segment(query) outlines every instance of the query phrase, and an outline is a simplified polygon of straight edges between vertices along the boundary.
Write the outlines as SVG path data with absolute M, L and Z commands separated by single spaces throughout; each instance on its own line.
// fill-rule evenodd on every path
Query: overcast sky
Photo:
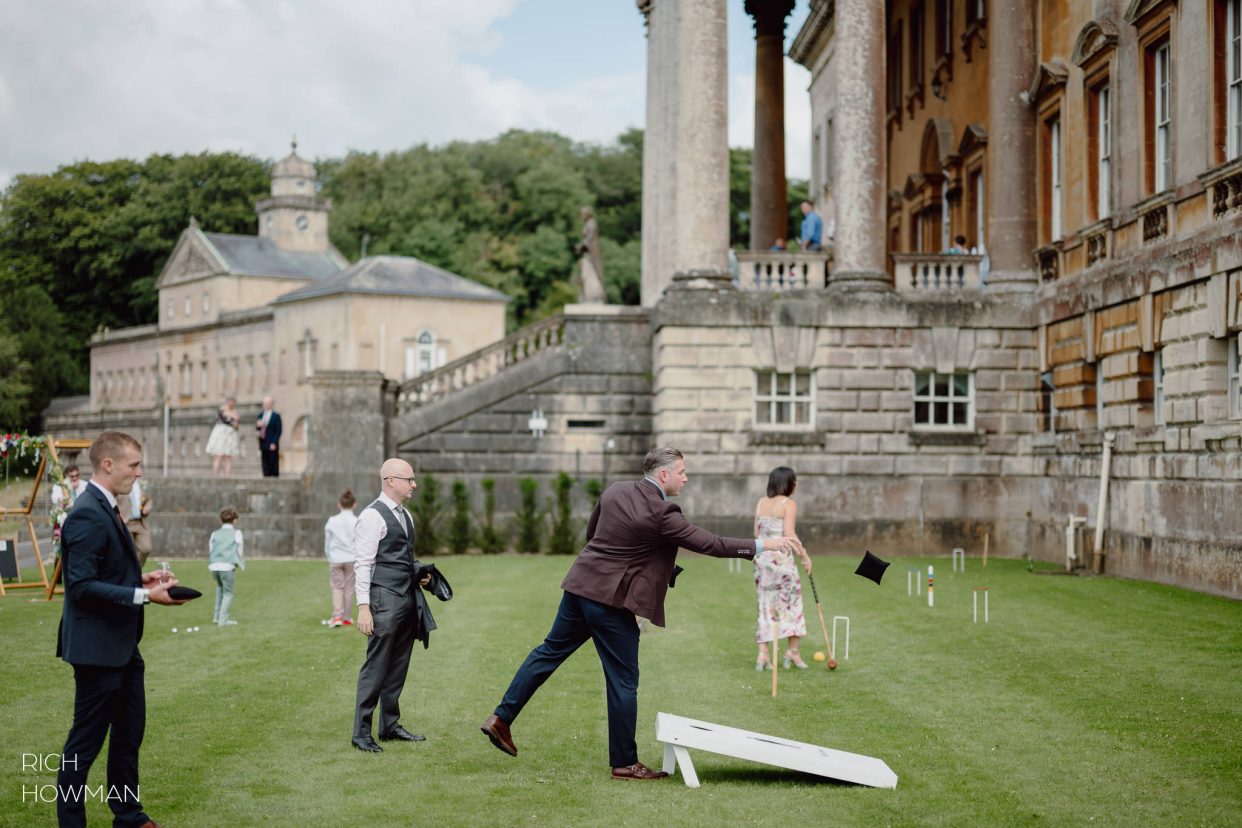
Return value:
M 489 138 L 511 128 L 549 128 L 583 141 L 609 142 L 628 126 L 643 126 L 646 34 L 633 0 L 0 0 L 0 188 L 21 172 L 43 173 L 76 160 L 233 150 L 273 160 L 286 155 L 291 135 L 297 134 L 300 154 L 310 157 L 339 156 L 351 150 L 388 151 L 426 142 Z M 753 31 L 741 0 L 721 0 L 729 4 L 729 139 L 732 146 L 750 146 L 753 127 Z M 809 73 L 786 59 L 787 166 L 790 177 L 809 176 Z M 788 44 L 807 14 L 807 0 L 799 0 L 786 34 Z

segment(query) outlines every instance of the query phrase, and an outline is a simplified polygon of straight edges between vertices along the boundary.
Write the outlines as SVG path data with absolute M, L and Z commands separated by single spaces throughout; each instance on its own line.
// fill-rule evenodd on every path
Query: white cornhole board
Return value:
M 837 780 L 879 788 L 896 788 L 898 776 L 881 759 L 691 719 L 661 712 L 657 714 L 657 740 L 665 745 L 663 770 L 671 775 L 679 767 L 687 787 L 698 788 L 700 784 L 689 755 L 690 748 L 809 773 Z

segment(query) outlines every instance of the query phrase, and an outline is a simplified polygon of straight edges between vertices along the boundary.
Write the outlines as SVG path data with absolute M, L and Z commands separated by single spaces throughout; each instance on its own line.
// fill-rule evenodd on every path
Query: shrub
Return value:
M 516 527 L 516 545 L 518 551 L 536 553 L 541 552 L 541 513 L 538 506 L 538 481 L 531 478 L 523 478 L 519 480 L 520 498 L 520 506 L 513 516 Z
M 412 511 L 414 526 L 414 557 L 419 558 L 436 554 L 441 542 L 436 525 L 442 508 L 439 498 L 439 482 L 431 475 L 424 475 L 417 489 L 419 495 L 414 503 Z
M 551 522 L 550 541 L 550 553 L 555 554 L 573 554 L 578 550 L 575 529 L 575 522 L 572 517 L 572 505 L 571 494 L 574 480 L 567 474 L 561 471 L 553 481 L 554 502 L 550 503 Z
M 484 492 L 484 517 L 483 522 L 479 529 L 479 546 L 484 554 L 495 554 L 503 551 L 505 547 L 505 538 L 495 525 L 495 480 L 491 478 L 485 478 L 480 482 Z
M 587 480 L 584 485 L 585 491 L 590 501 L 593 510 L 603 492 L 604 488 L 602 482 L 598 479 L 591 478 Z
M 449 525 L 448 542 L 450 551 L 465 552 L 471 547 L 473 537 L 471 515 L 471 500 L 468 486 L 464 481 L 458 480 L 452 484 L 451 495 L 453 510 Z

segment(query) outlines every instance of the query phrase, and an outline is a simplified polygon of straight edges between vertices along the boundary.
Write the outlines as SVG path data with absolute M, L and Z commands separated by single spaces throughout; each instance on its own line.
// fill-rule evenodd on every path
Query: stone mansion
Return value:
M 293 285 L 281 271 L 256 281 L 244 309 L 236 300 L 243 254 L 191 227 L 161 277 L 161 306 L 173 315 L 148 329 L 103 334 L 94 340 L 91 410 L 52 417 L 54 431 L 78 431 L 127 420 L 119 394 L 153 424 L 156 375 L 172 400 L 205 407 L 225 388 L 266 386 L 330 441 L 304 440 L 301 509 L 324 515 L 344 481 L 360 491 L 388 452 L 443 480 L 497 478 L 501 512 L 514 507 L 516 476 L 614 479 L 635 473 L 647 448 L 668 443 L 685 451 L 691 483 L 680 500 L 696 522 L 731 533 L 750 532 L 752 509 L 772 466 L 791 465 L 799 472 L 799 529 L 810 550 L 823 554 L 942 555 L 954 548 L 1036 558 L 1242 597 L 1242 163 L 1242 0 L 814 0 L 788 55 L 811 70 L 813 199 L 836 233 L 824 253 L 773 253 L 767 249 L 784 219 L 783 39 L 793 0 L 746 0 L 755 35 L 755 143 L 751 243 L 730 272 L 726 0 L 637 0 L 648 31 L 641 307 L 579 306 L 501 339 L 502 298 L 487 292 L 408 298 L 408 311 L 363 310 L 368 294 L 322 291 L 339 280 L 359 286 L 384 261 L 343 267 L 328 244 L 285 247 L 282 254 L 326 272 Z M 297 205 L 318 204 L 276 180 L 257 244 L 296 233 Z M 320 555 L 313 532 L 271 524 L 271 551 Z M 436 327 L 433 300 L 496 323 Z M 234 331 L 265 331 L 266 351 L 231 350 Z M 419 351 L 421 331 L 432 331 L 437 351 Z M 195 424 L 205 440 L 209 409 L 199 407 Z

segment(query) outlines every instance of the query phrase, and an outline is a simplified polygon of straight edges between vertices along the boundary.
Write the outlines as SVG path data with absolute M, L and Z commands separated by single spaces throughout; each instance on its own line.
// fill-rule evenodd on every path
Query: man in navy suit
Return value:
M 282 433 L 282 422 L 281 417 L 273 408 L 273 399 L 268 395 L 262 402 L 263 410 L 258 416 L 256 426 L 261 457 L 262 472 L 264 477 L 279 477 L 279 443 Z
M 61 552 L 66 587 L 56 654 L 73 666 L 75 685 L 74 719 L 62 755 L 58 779 L 57 817 L 60 826 L 86 826 L 85 787 L 91 766 L 111 730 L 107 764 L 107 798 L 116 826 L 154 826 L 139 802 L 138 756 L 145 729 L 144 663 L 137 647 L 143 632 L 143 608 L 146 603 L 182 604 L 168 595 L 176 581 L 167 569 L 143 574 L 134 543 L 117 508 L 117 495 L 127 494 L 142 473 L 142 446 L 133 438 L 121 432 L 104 432 L 92 443 L 89 454 L 93 472 L 88 488 L 78 497 L 63 526 Z

